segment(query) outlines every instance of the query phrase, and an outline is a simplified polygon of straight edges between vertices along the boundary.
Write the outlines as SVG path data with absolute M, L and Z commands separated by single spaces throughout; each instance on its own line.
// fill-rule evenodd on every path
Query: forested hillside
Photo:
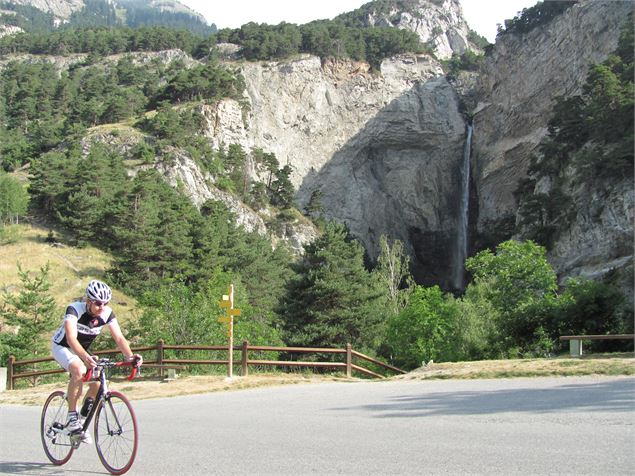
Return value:
M 381 255 L 372 263 L 344 225 L 315 218 L 321 237 L 305 247 L 303 256 L 294 255 L 282 242 L 235 226 L 235 218 L 224 203 L 210 200 L 197 207 L 183 194 L 180 185 L 171 188 L 157 169 L 185 156 L 206 173 L 213 186 L 230 194 L 264 217 L 271 235 L 282 225 L 320 215 L 318 198 L 305 210 L 297 210 L 289 165 L 282 166 L 270 151 L 227 143 L 215 149 L 204 135 L 201 108 L 228 97 L 243 102 L 245 83 L 237 67 L 218 61 L 217 43 L 232 42 L 240 45 L 243 60 L 268 60 L 303 53 L 365 60 L 375 66 L 394 53 L 426 51 L 413 33 L 390 28 L 360 27 L 342 19 L 305 25 L 248 25 L 207 36 L 163 26 L 133 28 L 83 22 L 60 30 L 24 33 L 0 38 L 0 99 L 0 239 L 4 243 L 21 239 L 18 222 L 26 218 L 58 230 L 66 246 L 95 246 L 112 256 L 112 266 L 100 277 L 137 299 L 141 313 L 129 332 L 135 343 L 155 342 L 159 337 L 172 344 L 218 344 L 223 338 L 217 302 L 231 282 L 236 286 L 237 306 L 243 311 L 236 325 L 236 338 L 272 345 L 342 346 L 350 342 L 355 349 L 411 369 L 428 360 L 455 360 L 544 355 L 561 350 L 557 337 L 565 333 L 610 333 L 633 332 L 632 306 L 611 283 L 575 280 L 560 288 L 544 248 L 533 241 L 506 241 L 467 260 L 472 279 L 462 296 L 445 293 L 437 286 L 426 287 L 413 283 L 403 243 L 381 236 Z M 545 156 L 535 161 L 529 183 L 521 191 L 527 236 L 547 245 L 553 216 L 545 209 L 555 198 L 545 201 L 531 187 L 546 173 L 556 178 L 572 159 L 583 174 L 595 174 L 609 181 L 613 174 L 632 174 L 632 34 L 624 35 L 615 57 L 593 69 L 584 95 L 573 105 L 562 100 L 556 108 Z M 4 290 L 0 315 L 0 363 L 12 352 L 23 358 L 44 349 L 26 345 L 28 332 L 44 335 L 58 323 L 59 313 L 47 299 L 47 272 L 39 268 Z M 576 149 L 578 143 L 589 143 L 612 167 L 606 168 Z M 20 299 L 33 291 L 45 306 L 32 310 Z M 169 60 L 161 60 L 164 50 L 180 50 Z M 37 310 L 39 328 L 28 327 Z M 620 343 L 598 343 L 596 349 L 609 348 Z M 51 61 L 46 55 L 62 56 L 66 62 Z M 26 187 L 16 176 L 28 177 Z M 33 15 L 32 27 L 41 21 Z
M 167 10 L 158 8 L 143 0 L 120 0 L 113 2 L 102 0 L 84 0 L 84 7 L 74 12 L 60 25 L 60 19 L 55 17 L 50 11 L 44 11 L 27 4 L 17 4 L 7 0 L 2 0 L 0 4 L 0 24 L 15 26 L 28 34 L 48 32 L 60 29 L 72 29 L 80 27 L 118 27 L 125 26 L 134 28 L 152 26 L 162 26 L 174 29 L 186 29 L 196 34 L 205 36 L 214 33 L 217 27 L 208 25 L 201 16 L 197 15 L 183 8 L 184 11 Z M 54 7 L 53 1 L 49 7 Z

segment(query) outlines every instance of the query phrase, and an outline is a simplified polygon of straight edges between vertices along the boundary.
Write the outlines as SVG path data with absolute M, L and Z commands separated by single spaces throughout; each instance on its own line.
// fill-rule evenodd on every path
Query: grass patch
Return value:
M 46 241 L 50 229 L 24 224 L 5 227 L 5 231 L 12 239 L 5 239 L 0 247 L 0 291 L 15 292 L 21 284 L 17 268 L 18 262 L 24 271 L 28 271 L 34 275 L 48 263 L 50 267 L 49 271 L 50 293 L 59 309 L 61 323 L 63 308 L 69 303 L 84 295 L 85 285 L 93 278 L 102 279 L 106 271 L 111 265 L 111 259 L 105 252 L 93 247 L 77 248 L 67 244 L 63 236 L 56 232 L 55 237 L 60 244 L 54 247 Z M 125 322 L 132 317 L 136 304 L 136 300 L 113 288 L 113 308 L 121 322 Z
M 563 377 L 601 375 L 610 376 L 635 376 L 635 356 L 631 354 L 612 354 L 613 356 L 602 354 L 595 356 L 591 355 L 581 359 L 577 359 L 561 357 L 549 359 L 534 359 L 498 360 L 470 362 L 436 363 L 424 366 L 409 373 L 395 378 L 420 380 L 427 379 L 484 379 L 559 376 Z
M 635 356 L 610 358 L 604 355 L 597 358 L 573 359 L 558 358 L 550 359 L 530 359 L 443 363 L 431 364 L 404 375 L 391 378 L 395 380 L 425 380 L 520 378 L 590 376 L 635 376 Z M 156 377 L 143 377 L 135 380 L 132 384 L 122 377 L 111 380 L 109 389 L 122 391 L 132 400 L 173 397 L 194 394 L 243 390 L 252 388 L 330 382 L 354 382 L 362 379 L 348 379 L 342 374 L 315 374 L 307 372 L 267 372 L 259 373 L 251 372 L 249 376 L 228 378 L 223 375 L 201 375 L 181 376 L 174 380 L 169 381 Z M 54 390 L 66 387 L 66 379 L 59 376 L 56 382 L 0 393 L 0 407 L 7 404 L 42 405 L 50 393 Z

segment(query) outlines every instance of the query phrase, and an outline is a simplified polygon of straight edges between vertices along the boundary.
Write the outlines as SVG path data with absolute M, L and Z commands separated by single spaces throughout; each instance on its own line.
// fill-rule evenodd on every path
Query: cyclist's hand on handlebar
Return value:
M 97 362 L 95 358 L 92 355 L 88 354 L 87 355 L 83 360 L 86 365 L 87 368 L 90 369 L 94 368 L 97 366 Z
M 134 354 L 134 355 L 126 359 L 127 361 L 132 362 L 134 366 L 138 367 L 142 365 L 143 361 L 143 357 L 139 354 Z

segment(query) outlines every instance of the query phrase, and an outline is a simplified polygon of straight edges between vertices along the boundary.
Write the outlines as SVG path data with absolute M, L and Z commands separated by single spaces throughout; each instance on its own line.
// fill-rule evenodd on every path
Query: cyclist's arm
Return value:
M 76 320 L 71 319 L 66 319 L 64 322 L 65 333 L 67 342 L 71 350 L 85 363 L 88 368 L 93 368 L 96 364 L 94 358 L 82 347 L 77 338 L 78 333 Z
M 126 359 L 127 360 L 132 360 L 136 358 L 139 364 L 141 364 L 143 359 L 140 354 L 133 354 L 128 342 L 124 336 L 118 323 L 115 319 L 109 323 L 108 327 L 115 343 Z

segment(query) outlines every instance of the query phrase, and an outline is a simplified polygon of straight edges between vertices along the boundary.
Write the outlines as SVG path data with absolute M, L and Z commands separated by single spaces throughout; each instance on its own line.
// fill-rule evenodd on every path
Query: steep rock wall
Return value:
M 378 5 L 362 20 L 367 26 L 393 27 L 413 31 L 418 35 L 422 43 L 429 45 L 433 48 L 437 57 L 443 59 L 450 58 L 454 53 L 460 54 L 470 48 L 469 35 L 469 27 L 463 17 L 462 10 L 459 0 L 413 0 L 409 2 L 400 2 L 400 9 L 394 8 L 387 12 L 383 12 L 383 5 Z
M 378 257 L 380 235 L 401 240 L 412 258 L 413 272 L 418 280 L 427 284 L 440 283 L 445 287 L 450 287 L 450 271 L 454 256 L 460 189 L 460 170 L 465 139 L 465 122 L 459 112 L 458 99 L 454 91 L 443 77 L 414 85 L 412 89 L 387 105 L 336 153 L 326 166 L 313 175 L 306 178 L 301 189 L 305 193 L 320 190 L 325 214 L 347 223 L 352 233 L 360 238 L 371 258 Z
M 503 35 L 497 42 L 492 55 L 488 58 L 480 72 L 477 94 L 479 101 L 474 114 L 474 181 L 478 197 L 478 217 L 476 225 L 477 247 L 489 246 L 512 236 L 517 204 L 513 194 L 520 179 L 526 176 L 530 158 L 545 135 L 555 97 L 579 94 L 587 76 L 589 64 L 602 62 L 616 48 L 621 26 L 633 8 L 632 1 L 586 1 L 576 5 L 547 25 L 523 35 Z M 617 267 L 632 266 L 633 202 L 633 180 L 628 180 L 600 193 L 593 186 L 570 183 L 569 191 L 574 200 L 576 213 L 570 228 L 561 230 L 559 239 L 550 254 L 550 260 L 561 277 L 576 275 L 597 277 Z
M 525 35 L 504 35 L 498 39 L 492 55 L 488 57 L 480 72 L 477 95 L 480 99 L 474 113 L 474 179 L 479 198 L 477 232 L 487 236 L 493 227 L 509 232 L 509 224 L 515 222 L 516 202 L 513 195 L 519 179 L 525 177 L 530 156 L 546 133 L 555 96 L 579 94 L 588 72 L 588 64 L 602 62 L 616 48 L 620 27 L 633 6 L 631 1 L 592 1 L 576 5 L 544 27 L 535 29 Z
M 281 165 L 289 164 L 293 168 L 292 181 L 298 189 L 297 202 L 303 207 L 315 191 L 320 190 L 323 216 L 347 223 L 353 234 L 363 242 L 371 258 L 377 257 L 381 234 L 402 240 L 414 258 L 415 274 L 431 282 L 447 279 L 445 271 L 450 267 L 456 223 L 461 158 L 465 137 L 465 123 L 459 112 L 458 96 L 443 76 L 439 64 L 428 56 L 405 55 L 383 62 L 380 74 L 368 72 L 368 65 L 346 61 L 330 61 L 322 64 L 319 58 L 306 56 L 294 61 L 242 65 L 242 73 L 246 80 L 249 110 L 246 115 L 235 100 L 204 108 L 208 126 L 206 133 L 214 145 L 238 143 L 248 150 L 255 146 L 276 154 Z
M 81 10 L 84 6 L 84 0 L 13 0 L 13 3 L 30 6 L 38 9 L 44 12 L 52 14 L 57 20 L 66 20 L 75 12 Z

